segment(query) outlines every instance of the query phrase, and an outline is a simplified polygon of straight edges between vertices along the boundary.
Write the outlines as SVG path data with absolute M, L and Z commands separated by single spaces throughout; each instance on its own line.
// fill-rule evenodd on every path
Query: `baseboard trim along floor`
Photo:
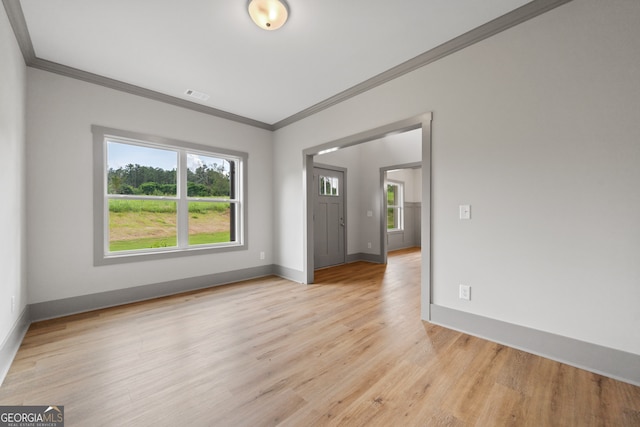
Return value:
M 640 387 L 640 356 L 630 353 L 546 332 L 432 304 L 430 322 L 452 329 L 502 344 L 582 369 L 635 385 Z

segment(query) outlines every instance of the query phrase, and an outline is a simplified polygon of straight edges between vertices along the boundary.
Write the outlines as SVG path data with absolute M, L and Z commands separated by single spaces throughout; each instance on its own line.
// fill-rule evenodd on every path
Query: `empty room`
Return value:
M 256 0 L 130 1 L 68 0 L 3 0 L 0 15 L 0 236 L 0 426 L 44 420 L 48 425 L 347 426 L 640 426 L 640 12 L 638 0 L 337 1 Z

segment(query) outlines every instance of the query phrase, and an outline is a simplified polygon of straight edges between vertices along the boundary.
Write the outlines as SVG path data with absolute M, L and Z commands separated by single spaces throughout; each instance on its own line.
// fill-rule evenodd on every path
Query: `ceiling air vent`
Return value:
M 209 99 L 210 95 L 200 92 L 193 90 L 186 90 L 185 94 L 190 97 L 203 101 L 205 101 Z

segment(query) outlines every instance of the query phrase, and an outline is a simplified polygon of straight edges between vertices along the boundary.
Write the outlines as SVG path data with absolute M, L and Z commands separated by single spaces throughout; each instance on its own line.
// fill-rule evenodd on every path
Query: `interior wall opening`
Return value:
M 347 262 L 357 257 L 376 262 L 385 263 L 387 254 L 386 235 L 386 201 L 383 196 L 384 182 L 384 174 L 380 175 L 381 168 L 397 169 L 399 165 L 413 168 L 423 165 L 420 181 L 421 208 L 420 217 L 420 239 L 422 248 L 421 307 L 421 317 L 427 321 L 429 316 L 431 265 L 431 189 L 431 112 L 306 149 L 303 153 L 304 204 L 305 209 L 304 222 L 304 267 L 305 283 L 310 284 L 314 282 L 314 217 L 313 194 L 317 190 L 313 177 L 315 163 L 327 164 L 331 162 L 348 170 L 351 191 L 346 192 L 351 195 L 348 202 L 349 212 L 355 212 L 355 215 L 348 215 Z M 418 146 L 419 152 L 417 161 L 406 160 L 385 164 L 385 151 L 367 144 L 401 135 L 410 136 L 413 130 L 418 136 L 419 142 Z M 379 163 L 374 167 L 371 161 L 376 159 Z M 370 152 L 362 153 L 368 148 Z
M 385 254 L 391 251 L 421 246 L 422 173 L 422 161 L 409 164 L 395 165 L 380 168 L 380 178 L 385 206 L 383 210 L 384 214 L 381 220 L 380 234 L 384 237 L 382 247 Z

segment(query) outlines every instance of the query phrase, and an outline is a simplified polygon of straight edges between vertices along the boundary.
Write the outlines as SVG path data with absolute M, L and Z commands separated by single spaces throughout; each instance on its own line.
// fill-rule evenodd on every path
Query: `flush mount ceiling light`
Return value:
M 265 30 L 275 30 L 283 26 L 287 19 L 289 11 L 286 2 L 283 0 L 249 0 L 248 5 L 248 10 L 249 14 L 256 25 Z

